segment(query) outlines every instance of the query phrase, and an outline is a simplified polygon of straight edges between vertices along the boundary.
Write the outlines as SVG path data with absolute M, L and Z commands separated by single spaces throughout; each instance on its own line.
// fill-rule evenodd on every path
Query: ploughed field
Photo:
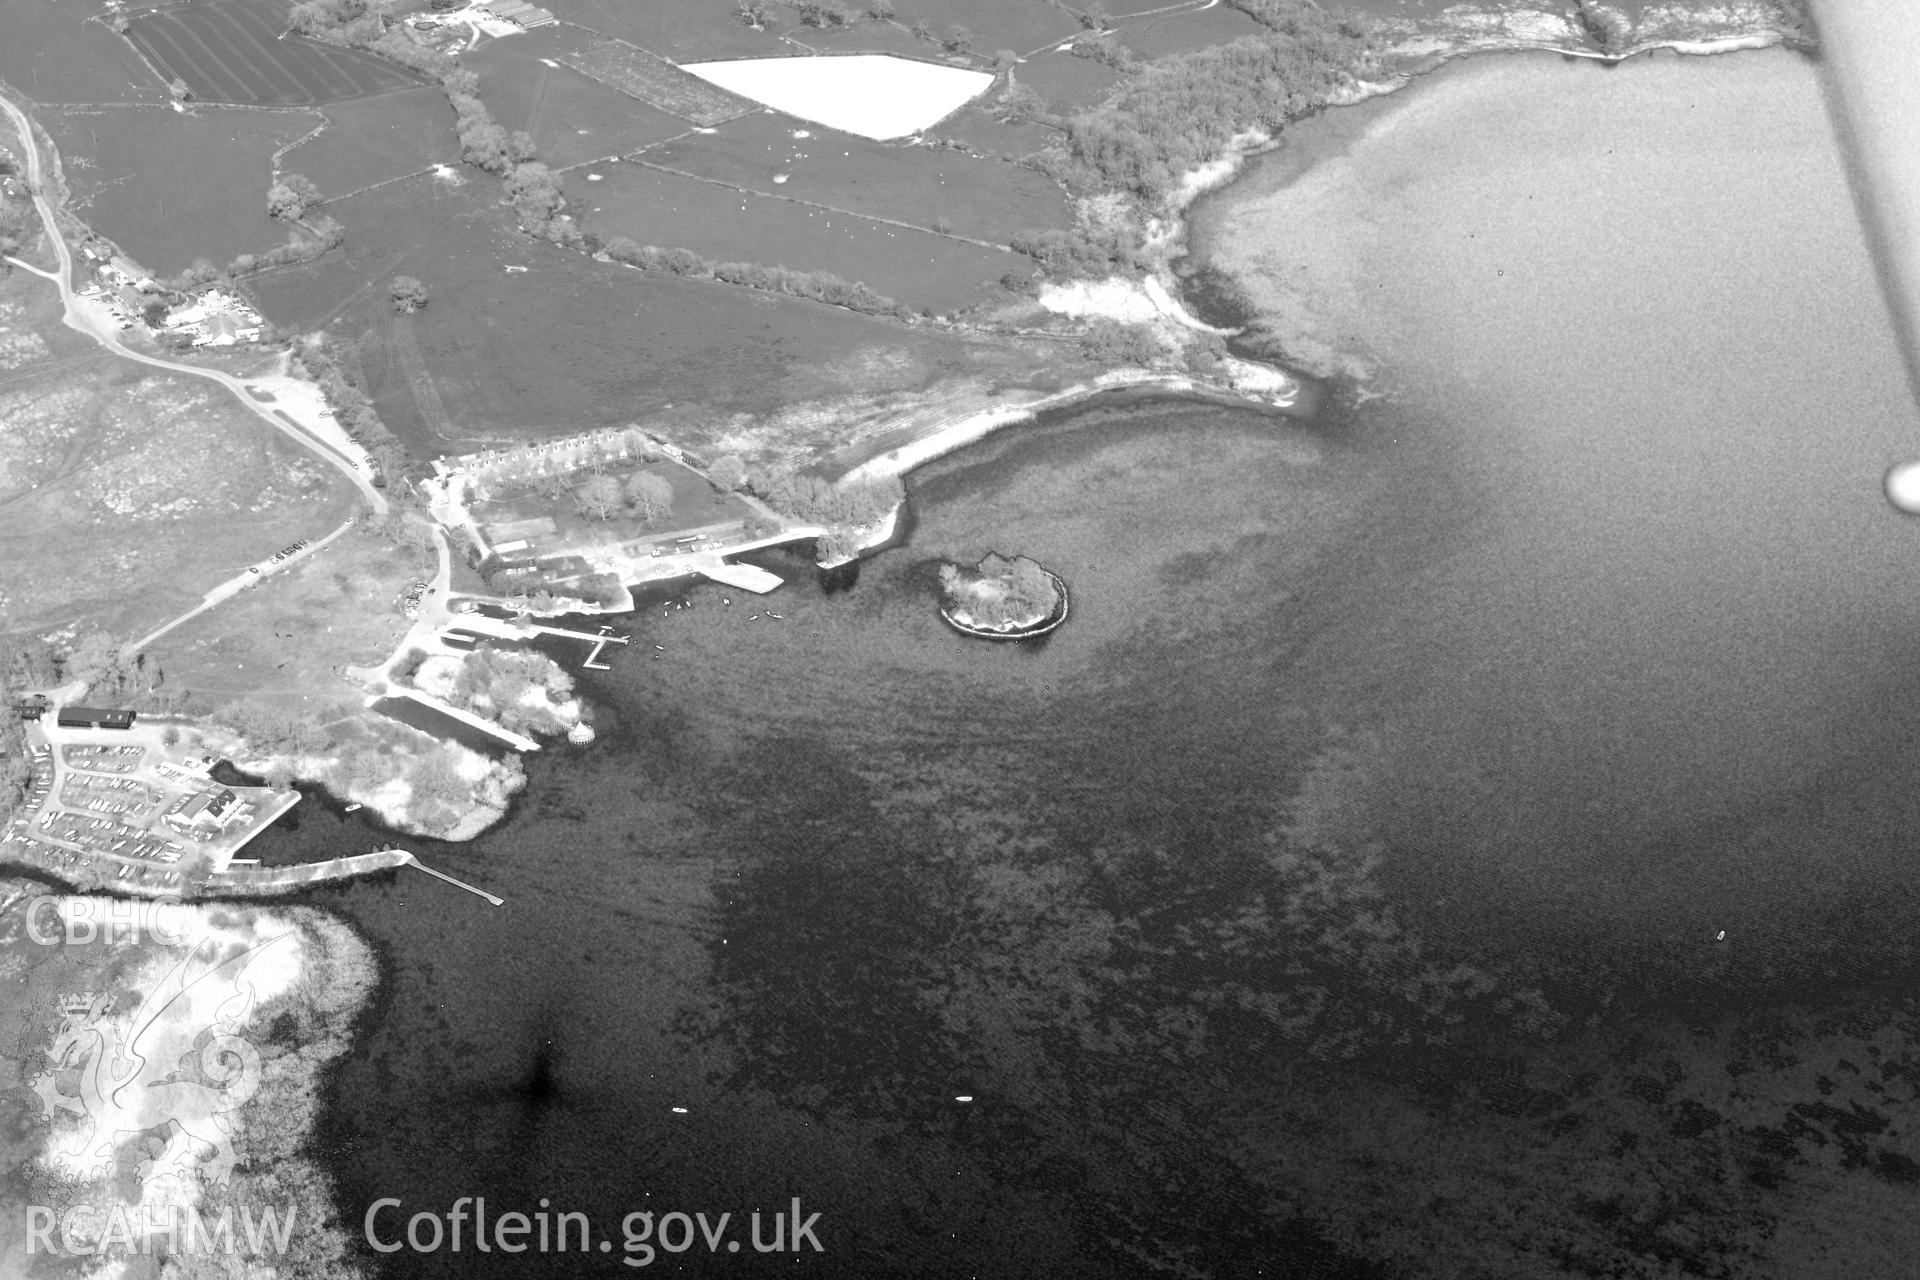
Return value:
M 166 76 L 181 79 L 196 99 L 219 102 L 301 105 L 337 101 L 421 83 L 421 77 L 384 58 L 287 34 L 287 6 L 277 0 L 203 0 L 194 4 L 149 13 L 130 22 L 126 37 Z

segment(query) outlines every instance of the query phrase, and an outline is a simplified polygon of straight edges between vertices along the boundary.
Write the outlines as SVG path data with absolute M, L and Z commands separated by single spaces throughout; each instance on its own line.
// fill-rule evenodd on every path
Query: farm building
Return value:
M 136 263 L 122 255 L 115 255 L 109 259 L 109 272 L 116 274 L 119 281 L 143 288 L 153 288 L 153 282 L 146 272 Z
M 169 332 L 191 336 L 194 346 L 224 346 L 260 338 L 262 318 L 246 303 L 236 296 L 217 289 L 210 289 L 190 303 L 171 312 L 165 323 Z
M 525 29 L 529 29 L 555 23 L 557 18 L 550 12 L 527 3 L 523 0 L 490 0 L 484 7 L 484 11 L 497 18 L 511 22 Z
M 225 346 L 259 337 L 259 327 L 247 326 L 233 315 L 224 313 L 210 316 L 194 339 L 194 346 Z
M 96 708 L 75 705 L 62 707 L 57 716 L 57 724 L 63 728 L 110 729 L 128 729 L 132 727 L 137 713 L 131 710 Z

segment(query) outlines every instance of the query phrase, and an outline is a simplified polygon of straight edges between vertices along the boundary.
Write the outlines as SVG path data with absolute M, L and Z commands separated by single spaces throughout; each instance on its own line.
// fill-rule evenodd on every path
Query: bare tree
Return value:
M 670 515 L 672 508 L 672 487 L 662 476 L 649 472 L 642 472 L 629 477 L 626 486 L 626 497 L 642 520 L 650 526 L 661 522 Z
M 625 505 L 625 499 L 620 482 L 609 475 L 593 475 L 581 485 L 575 496 L 576 502 L 584 513 L 602 520 L 608 519 Z

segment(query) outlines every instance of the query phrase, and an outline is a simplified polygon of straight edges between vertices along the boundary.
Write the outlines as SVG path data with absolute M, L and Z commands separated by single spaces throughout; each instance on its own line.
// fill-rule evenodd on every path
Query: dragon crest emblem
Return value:
M 260 1088 L 262 1056 L 240 1032 L 254 1007 L 255 991 L 245 974 L 266 950 L 289 935 L 282 934 L 249 946 L 211 936 L 198 942 L 168 968 L 130 1014 L 115 1009 L 108 994 L 95 995 L 84 1010 L 65 1013 L 48 1050 L 48 1067 L 29 1082 L 46 1106 L 53 1125 L 47 1154 L 68 1173 L 87 1178 L 113 1177 L 126 1142 L 150 1137 L 136 1171 L 143 1185 L 170 1178 L 225 1186 L 239 1160 L 233 1142 L 240 1126 L 234 1114 Z

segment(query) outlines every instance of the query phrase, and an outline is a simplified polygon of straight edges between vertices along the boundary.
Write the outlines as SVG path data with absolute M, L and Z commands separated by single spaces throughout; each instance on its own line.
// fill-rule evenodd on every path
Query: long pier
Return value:
M 465 882 L 425 866 L 409 850 L 389 849 L 313 863 L 265 868 L 250 864 L 233 864 L 207 878 L 207 887 L 216 890 L 284 890 L 310 884 L 412 866 L 430 875 L 483 898 L 496 908 L 505 904 L 503 899 Z

